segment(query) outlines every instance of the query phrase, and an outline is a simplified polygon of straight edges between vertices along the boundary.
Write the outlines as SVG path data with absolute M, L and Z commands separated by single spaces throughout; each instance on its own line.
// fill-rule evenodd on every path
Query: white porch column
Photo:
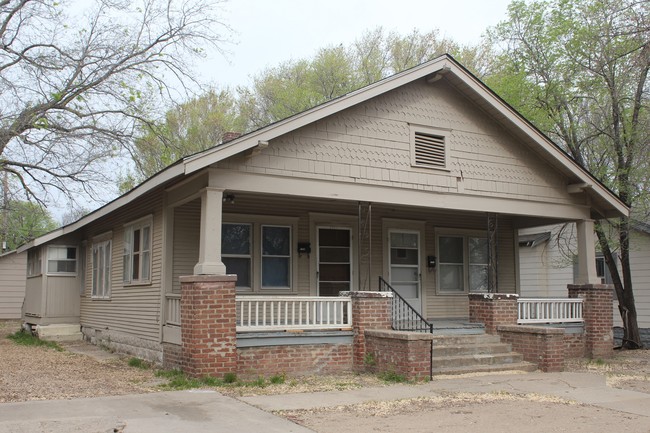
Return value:
M 226 268 L 221 259 L 221 238 L 223 189 L 211 187 L 207 187 L 201 191 L 201 208 L 200 239 L 199 260 L 194 269 L 194 275 L 226 275 Z
M 595 251 L 594 220 L 583 220 L 576 223 L 577 231 L 578 257 L 578 274 L 576 284 L 600 284 L 601 282 L 597 275 L 595 263 Z

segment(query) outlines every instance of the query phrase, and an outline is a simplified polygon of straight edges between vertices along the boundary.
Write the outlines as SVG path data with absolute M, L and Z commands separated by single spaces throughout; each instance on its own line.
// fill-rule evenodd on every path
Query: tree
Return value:
M 215 16 L 215 2 L 204 0 L 98 0 L 84 9 L 80 1 L 66 8 L 54 0 L 0 0 L 0 171 L 7 173 L 26 197 L 44 204 L 54 191 L 73 200 L 79 192 L 92 195 L 105 180 L 100 163 L 126 149 L 133 153 L 132 140 L 136 123 L 149 124 L 153 113 L 179 91 L 184 94 L 195 82 L 189 66 L 192 57 L 201 56 L 205 45 L 219 46 L 223 39 L 219 32 L 228 30 Z M 82 10 L 73 14 L 73 6 Z
M 563 147 L 578 163 L 592 172 L 633 209 L 633 217 L 647 221 L 648 197 L 648 152 L 650 117 L 648 74 L 650 69 L 650 3 L 633 0 L 553 0 L 531 2 L 515 1 L 509 7 L 509 18 L 492 32 L 493 41 L 506 44 L 499 59 L 500 70 L 485 81 Z M 629 259 L 629 239 L 631 222 L 628 217 L 597 225 L 596 230 L 600 247 L 612 275 L 624 327 L 624 347 L 635 348 L 641 346 L 637 322 Z M 614 253 L 619 250 L 621 273 L 617 267 Z M 614 227 L 615 236 L 608 236 L 608 227 Z
M 125 180 L 120 188 L 123 192 L 131 187 L 156 173 L 184 156 L 204 150 L 220 143 L 227 132 L 242 132 L 246 127 L 246 120 L 240 116 L 236 99 L 230 90 L 221 90 L 211 89 L 202 95 L 167 111 L 163 122 L 143 124 L 140 135 L 135 139 L 134 146 L 133 160 L 135 164 L 135 173 Z
M 44 209 L 36 203 L 24 201 L 11 200 L 3 207 L 6 212 L 1 240 L 6 243 L 6 250 L 13 250 L 27 242 L 37 237 L 56 229 L 58 226 L 50 214 Z

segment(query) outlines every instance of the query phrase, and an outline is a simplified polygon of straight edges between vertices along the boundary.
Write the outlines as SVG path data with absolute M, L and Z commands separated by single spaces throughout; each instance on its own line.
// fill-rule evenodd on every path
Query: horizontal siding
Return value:
M 0 258 L 0 319 L 17 319 L 21 318 L 21 310 L 25 296 L 26 284 L 26 274 L 27 252 L 18 254 L 14 253 L 5 255 Z
M 162 261 L 162 192 L 156 191 L 96 222 L 87 226 L 86 237 L 88 242 L 87 253 L 86 281 L 84 295 L 81 300 L 81 325 L 100 329 L 107 329 L 133 335 L 140 338 L 157 341 L 160 337 L 160 320 Z M 126 286 L 122 283 L 123 265 L 122 261 L 124 229 L 124 225 L 147 215 L 153 215 L 152 240 L 152 261 L 151 284 Z M 92 299 L 91 294 L 92 264 L 91 260 L 92 248 L 92 238 L 112 230 L 112 250 L 111 295 L 109 300 Z
M 267 148 L 249 158 L 233 158 L 219 163 L 219 167 L 254 173 L 359 183 L 444 193 L 459 193 L 555 203 L 573 204 L 580 199 L 567 193 L 565 178 L 503 129 L 490 117 L 452 89 L 440 83 L 429 85 L 422 80 L 404 86 L 272 140 Z M 449 151 L 449 171 L 417 168 L 411 167 L 410 130 L 412 124 L 448 130 L 447 144 Z
M 640 328 L 650 328 L 650 234 L 638 232 L 634 232 L 631 238 L 630 253 L 630 263 L 632 272 L 633 288 L 636 304 L 638 323 Z M 617 311 L 614 312 L 618 315 Z
M 172 291 L 179 294 L 181 290 L 179 276 L 192 275 L 199 258 L 201 200 L 197 199 L 178 207 L 174 209 L 173 241 L 172 264 L 173 262 L 172 283 Z

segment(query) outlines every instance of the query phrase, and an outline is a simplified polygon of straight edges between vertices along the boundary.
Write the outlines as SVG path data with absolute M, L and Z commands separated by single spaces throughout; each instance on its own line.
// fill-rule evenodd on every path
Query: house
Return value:
M 25 295 L 25 281 L 27 252 L 18 253 L 14 250 L 0 254 L 0 320 L 13 320 L 22 319 L 21 311 Z
M 579 250 L 578 282 L 595 283 L 593 220 L 629 214 L 626 205 L 450 56 L 443 55 L 431 61 L 195 155 L 180 160 L 127 193 L 76 222 L 38 238 L 21 248 L 29 254 L 24 320 L 44 333 L 82 332 L 87 339 L 160 362 L 175 355 L 186 330 L 181 330 L 183 299 L 181 293 L 183 276 L 236 274 L 238 326 L 264 308 L 264 299 L 281 298 L 284 306 L 293 298 L 338 296 L 339 292 L 376 290 L 381 276 L 425 318 L 467 320 L 469 313 L 468 294 L 485 292 L 518 293 L 520 276 L 517 243 L 518 229 L 565 222 L 576 222 Z M 349 318 L 351 310 L 335 310 L 337 318 Z M 311 315 L 319 321 L 326 313 L 320 308 Z M 309 312 L 298 305 L 295 315 Z M 270 317 L 288 314 L 270 310 Z
M 521 285 L 520 292 L 522 296 L 533 297 L 565 297 L 567 284 L 573 284 L 576 280 L 576 269 L 573 259 L 575 251 L 575 225 L 567 224 L 525 229 L 520 230 L 519 237 L 520 276 Z M 632 226 L 630 241 L 630 262 L 633 287 L 637 312 L 637 320 L 644 346 L 650 345 L 650 225 L 636 221 Z M 596 251 L 596 274 L 601 283 L 611 284 L 612 280 L 602 254 Z M 613 307 L 613 320 L 616 338 L 621 338 L 623 325 L 618 306 L 618 301 L 614 298 Z

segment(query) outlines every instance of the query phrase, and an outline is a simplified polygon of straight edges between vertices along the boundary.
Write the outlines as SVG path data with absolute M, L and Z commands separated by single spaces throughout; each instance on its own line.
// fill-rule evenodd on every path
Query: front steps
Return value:
M 522 371 L 535 371 L 537 366 L 529 362 L 525 362 L 521 354 L 513 352 L 509 344 L 501 343 L 499 336 L 481 333 L 461 334 L 433 335 L 433 350 L 432 371 L 434 375 L 505 371 L 515 370 Z

